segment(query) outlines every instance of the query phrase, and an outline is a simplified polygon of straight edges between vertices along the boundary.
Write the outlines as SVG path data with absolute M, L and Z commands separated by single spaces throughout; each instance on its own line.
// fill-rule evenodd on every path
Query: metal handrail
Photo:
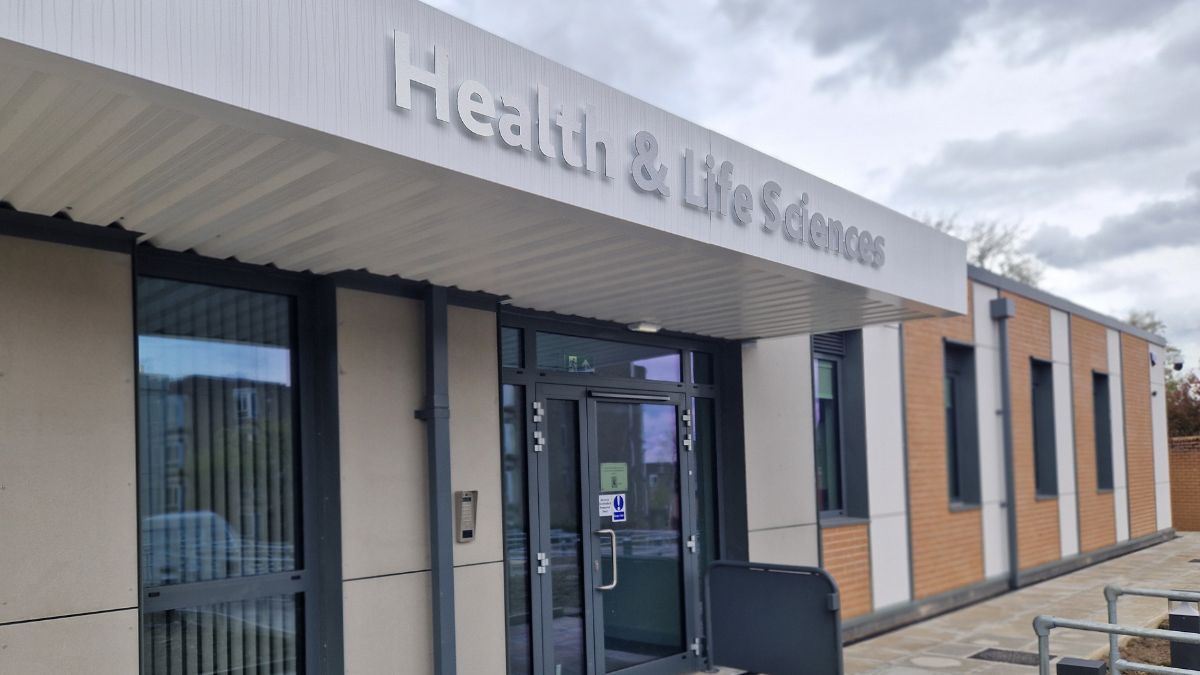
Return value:
M 1114 625 L 1118 623 L 1118 615 L 1117 611 L 1118 599 L 1123 595 L 1158 598 L 1177 601 L 1200 602 L 1200 592 L 1182 591 L 1173 591 L 1133 587 L 1126 587 L 1110 583 L 1104 590 L 1108 613 L 1108 623 Z M 1122 669 L 1131 665 L 1120 658 L 1118 633 L 1109 633 L 1109 659 L 1112 675 L 1121 675 Z M 1156 671 L 1171 673 L 1186 673 L 1195 671 L 1173 669 L 1168 671 Z M 1139 665 L 1137 669 L 1149 672 L 1156 672 Z
M 1064 628 L 1084 631 L 1106 633 L 1112 636 L 1124 635 L 1154 639 L 1166 640 L 1187 644 L 1200 645 L 1200 634 L 1167 630 L 1122 626 L 1114 624 L 1070 619 L 1042 615 L 1034 618 L 1033 625 L 1038 639 L 1039 675 L 1051 675 L 1050 666 L 1050 631 L 1055 628 Z M 1110 664 L 1117 674 L 1119 668 L 1133 668 L 1156 675 L 1200 675 L 1200 671 L 1137 663 L 1123 660 L 1118 657 L 1113 659 Z

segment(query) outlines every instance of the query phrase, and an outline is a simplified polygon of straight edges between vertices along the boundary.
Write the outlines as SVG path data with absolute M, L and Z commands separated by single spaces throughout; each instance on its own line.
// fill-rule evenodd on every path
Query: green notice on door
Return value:
M 613 463 L 601 463 L 600 468 L 600 492 L 615 492 L 626 491 L 628 483 L 628 464 L 621 462 Z

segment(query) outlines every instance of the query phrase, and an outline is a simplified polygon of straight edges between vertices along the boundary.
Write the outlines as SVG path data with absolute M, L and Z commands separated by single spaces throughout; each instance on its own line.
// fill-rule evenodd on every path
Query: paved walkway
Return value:
M 1179 538 L 935 618 L 849 647 L 845 651 L 846 674 L 901 675 L 922 675 L 944 673 L 997 674 L 1036 674 L 1036 667 L 994 663 L 968 658 L 989 647 L 1037 653 L 1031 619 L 1040 614 L 1101 621 L 1106 621 L 1106 606 L 1102 590 L 1109 583 L 1159 588 L 1200 589 L 1200 563 L 1191 561 L 1200 558 L 1200 533 L 1183 533 Z M 1095 657 L 1107 651 L 1107 635 L 1055 629 L 1052 635 L 1051 652 L 1061 656 Z M 1166 615 L 1166 601 L 1126 596 L 1120 600 L 1120 619 L 1123 624 L 1149 625 Z

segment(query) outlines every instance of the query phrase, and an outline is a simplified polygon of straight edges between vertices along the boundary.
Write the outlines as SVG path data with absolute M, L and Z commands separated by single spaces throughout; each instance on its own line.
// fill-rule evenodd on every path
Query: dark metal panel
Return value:
M 738 343 L 726 343 L 721 350 L 718 361 L 718 381 L 720 385 L 720 395 L 716 401 L 720 421 L 717 449 L 717 491 L 720 558 L 727 560 L 744 561 L 749 559 L 748 548 L 748 530 L 743 401 L 742 346 Z
M 317 633 L 322 646 L 317 672 L 332 675 L 344 671 L 344 650 L 340 478 L 340 443 L 338 377 L 337 310 L 336 285 L 327 279 L 320 279 L 314 299 L 315 365 L 315 382 L 320 395 L 316 402 L 316 459 L 318 499 L 319 503 L 317 578 L 314 595 L 320 614 Z
M 287 271 L 269 266 L 256 265 L 233 260 L 220 260 L 189 252 L 182 253 L 158 248 L 147 244 L 141 244 L 134 250 L 138 260 L 139 275 L 166 278 L 195 283 L 297 296 L 310 292 L 316 276 L 312 274 Z
M 431 568 L 434 663 L 434 675 L 453 675 L 456 671 L 455 599 L 453 559 L 453 518 L 451 504 L 451 467 L 449 425 L 448 310 L 447 288 L 429 285 L 425 291 L 425 379 L 426 397 L 424 409 L 415 412 L 426 424 Z
M 131 253 L 136 243 L 139 233 L 112 226 L 108 227 L 79 223 L 66 218 L 47 216 L 17 211 L 0 202 L 0 235 L 10 236 L 121 253 Z
M 865 518 L 870 516 L 869 499 L 867 447 L 865 429 L 866 412 L 865 403 L 866 374 L 864 370 L 862 330 L 856 330 L 837 334 L 845 356 L 841 361 L 843 371 L 839 383 L 842 404 L 841 423 L 843 461 L 843 482 L 846 516 Z
M 707 591 L 707 606 L 711 608 L 709 631 L 709 654 L 712 665 L 780 675 L 840 675 L 843 671 L 839 592 L 833 578 L 820 568 L 733 562 L 716 562 L 710 568 Z

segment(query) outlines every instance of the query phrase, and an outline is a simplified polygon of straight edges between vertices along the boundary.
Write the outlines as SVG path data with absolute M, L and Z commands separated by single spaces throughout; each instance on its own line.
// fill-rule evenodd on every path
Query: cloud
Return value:
M 1190 192 L 1179 199 L 1162 199 L 1146 203 L 1128 213 L 1106 219 L 1098 230 L 1085 236 L 1078 236 L 1062 226 L 1043 226 L 1031 237 L 1029 248 L 1039 258 L 1054 266 L 1067 267 L 1092 264 L 1162 247 L 1178 248 L 1200 244 L 1200 170 L 1189 175 L 1187 181 Z
M 1166 66 L 1187 68 L 1200 66 L 1200 29 L 1181 36 L 1169 43 L 1158 56 Z
M 808 45 L 818 58 L 852 56 L 850 62 L 818 80 L 817 89 L 840 89 L 860 79 L 901 87 L 939 66 L 957 46 L 988 36 L 1005 44 L 1014 56 L 1031 61 L 1062 53 L 1079 44 L 1122 32 L 1144 29 L 1181 5 L 1182 0 L 1150 0 L 1142 3 L 1125 0 L 1091 0 L 1087 2 L 1048 2 L 1044 0 L 924 0 L 920 2 L 881 2 L 869 0 L 718 0 L 718 9 L 742 29 L 778 26 L 790 27 L 792 38 Z

